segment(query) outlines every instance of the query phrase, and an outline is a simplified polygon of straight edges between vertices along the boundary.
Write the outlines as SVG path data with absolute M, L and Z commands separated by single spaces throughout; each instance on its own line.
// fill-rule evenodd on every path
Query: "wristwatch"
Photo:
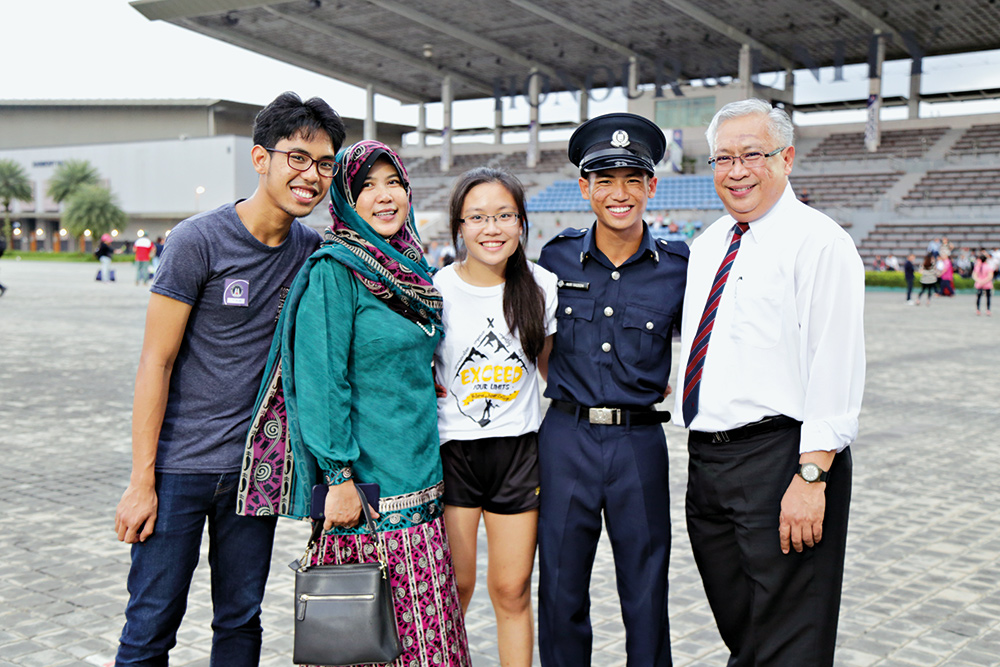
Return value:
M 797 473 L 800 476 L 808 483 L 821 482 L 826 482 L 829 475 L 829 471 L 823 471 L 817 464 L 809 462 L 801 465 Z

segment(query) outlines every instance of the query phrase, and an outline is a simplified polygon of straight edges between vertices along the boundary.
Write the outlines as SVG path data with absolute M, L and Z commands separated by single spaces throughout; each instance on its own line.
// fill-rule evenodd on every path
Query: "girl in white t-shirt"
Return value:
M 544 374 L 556 327 L 555 313 L 557 288 L 555 275 L 527 260 L 524 247 L 528 226 L 522 185 L 510 172 L 481 167 L 463 174 L 454 187 L 450 204 L 451 236 L 461 259 L 438 272 L 433 280 L 444 300 L 443 323 L 445 334 L 435 354 L 436 380 L 439 386 L 438 418 L 444 474 L 445 519 L 463 611 L 467 610 L 476 582 L 476 548 L 480 516 L 486 523 L 488 551 L 487 585 L 496 615 L 500 661 L 503 665 L 531 666 L 533 641 L 530 582 L 536 544 L 539 495 L 537 448 L 537 431 L 541 422 L 537 370 Z

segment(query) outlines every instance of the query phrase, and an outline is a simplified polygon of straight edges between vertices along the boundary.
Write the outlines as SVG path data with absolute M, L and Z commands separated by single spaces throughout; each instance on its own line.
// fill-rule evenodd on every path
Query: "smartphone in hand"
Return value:
M 317 484 L 312 487 L 311 506 L 310 516 L 314 520 L 322 520 L 325 518 L 324 511 L 325 501 L 328 490 L 328 486 L 324 484 Z M 372 510 L 379 512 L 380 485 L 376 483 L 356 483 L 356 485 L 362 492 Z

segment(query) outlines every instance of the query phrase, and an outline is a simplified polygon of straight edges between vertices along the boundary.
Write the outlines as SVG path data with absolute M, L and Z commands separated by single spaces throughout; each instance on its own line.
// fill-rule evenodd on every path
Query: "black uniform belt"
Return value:
M 669 422 L 672 416 L 666 411 L 658 411 L 652 408 L 630 407 L 588 407 L 565 401 L 553 399 L 551 403 L 552 407 L 568 414 L 588 419 L 590 424 L 621 425 L 627 424 L 636 425 L 648 425 Z
M 690 431 L 690 440 L 699 443 L 722 443 L 749 438 L 756 435 L 802 424 L 798 420 L 782 415 L 767 417 L 755 422 L 740 427 L 725 431 L 713 432 Z

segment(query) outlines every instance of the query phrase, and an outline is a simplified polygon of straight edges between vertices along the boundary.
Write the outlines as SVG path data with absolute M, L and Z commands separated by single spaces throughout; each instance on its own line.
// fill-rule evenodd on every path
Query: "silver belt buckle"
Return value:
M 621 423 L 621 413 L 620 409 L 614 408 L 589 408 L 589 421 L 591 424 L 616 425 Z

